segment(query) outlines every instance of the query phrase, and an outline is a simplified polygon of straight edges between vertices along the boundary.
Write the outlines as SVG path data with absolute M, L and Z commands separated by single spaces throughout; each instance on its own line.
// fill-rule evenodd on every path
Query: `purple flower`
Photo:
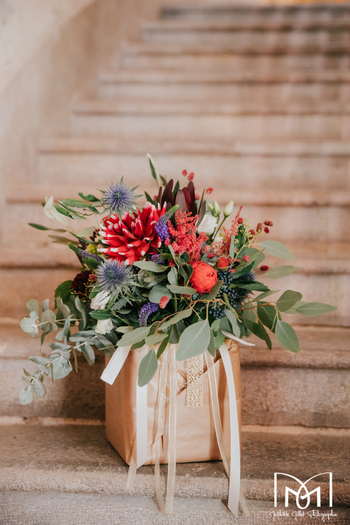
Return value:
M 155 254 L 151 256 L 151 260 L 157 264 L 163 264 L 164 260 L 162 256 L 163 255 L 157 254 Z
M 131 286 L 134 282 L 131 268 L 113 259 L 110 259 L 99 265 L 96 271 L 98 289 L 101 291 L 105 291 L 109 293 L 115 293 L 118 295 L 124 292 L 128 292 Z
M 80 255 L 80 256 L 82 259 L 86 259 L 90 257 L 100 262 L 103 262 L 104 260 L 103 258 L 98 256 L 98 255 L 91 253 L 86 250 L 81 250 Z
M 139 325 L 140 327 L 145 326 L 147 326 L 147 322 L 148 318 L 150 315 L 158 310 L 158 304 L 149 302 L 147 303 L 141 307 L 139 315 Z
M 166 222 L 168 221 L 162 221 L 162 220 L 164 216 L 158 220 L 158 221 L 155 227 L 155 229 L 162 242 L 164 242 L 168 237 L 169 239 L 169 231 Z
M 106 190 L 102 191 L 103 195 L 102 196 L 101 201 L 105 208 L 112 214 L 116 214 L 120 219 L 127 211 L 132 211 L 135 203 L 135 199 L 141 196 L 135 195 L 134 190 L 138 187 L 130 188 L 124 184 L 123 177 L 119 183 L 112 183 Z

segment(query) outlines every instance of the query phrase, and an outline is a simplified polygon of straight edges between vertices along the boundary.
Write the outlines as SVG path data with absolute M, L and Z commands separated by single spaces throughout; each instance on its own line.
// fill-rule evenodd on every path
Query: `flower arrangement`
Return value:
M 277 291 L 269 289 L 259 278 L 266 276 L 273 278 L 283 277 L 297 270 L 294 266 L 285 265 L 269 269 L 264 262 L 266 254 L 289 260 L 295 259 L 282 243 L 265 239 L 274 223 L 265 219 L 252 230 L 240 207 L 228 226 L 223 225 L 233 213 L 234 205 L 231 200 L 222 212 L 216 201 L 206 200 L 214 189 L 208 188 L 198 195 L 193 182 L 194 174 L 182 171 L 184 185 L 159 175 L 153 159 L 148 155 L 152 176 L 158 187 L 158 194 L 152 197 L 145 192 L 146 204 L 142 207 L 136 207 L 136 188 L 129 188 L 122 180 L 101 191 L 101 196 L 79 194 L 80 199 L 65 199 L 55 204 L 52 197 L 43 204 L 45 213 L 49 218 L 58 220 L 66 228 L 54 229 L 53 242 L 62 242 L 75 252 L 81 265 L 79 273 L 70 280 L 62 283 L 56 288 L 54 308 L 49 309 L 49 299 L 45 300 L 40 314 L 38 301 L 34 299 L 27 302 L 28 315 L 19 324 L 32 337 L 41 337 L 41 346 L 49 332 L 55 333 L 56 340 L 50 344 L 51 353 L 28 358 L 37 366 L 33 374 L 25 370 L 20 398 L 22 404 L 31 403 L 35 394 L 42 398 L 45 394 L 44 378 L 59 379 L 78 369 L 77 352 L 81 352 L 91 366 L 94 362 L 96 350 L 110 357 L 119 347 L 130 346 L 133 350 L 148 344 L 149 350 L 141 362 L 139 370 L 139 386 L 147 384 L 157 371 L 158 361 L 168 344 L 177 344 L 176 359 L 182 361 L 199 355 L 208 350 L 214 356 L 227 336 L 239 341 L 253 333 L 266 342 L 268 349 L 272 346 L 269 332 L 273 332 L 281 345 L 293 352 L 299 352 L 299 342 L 293 327 L 282 319 L 282 314 L 317 315 L 335 310 L 333 306 L 322 303 L 305 303 L 300 292 L 287 290 L 276 300 L 270 300 Z M 71 226 L 73 220 L 90 220 L 97 217 L 99 223 L 75 233 Z M 45 226 L 29 224 L 40 230 L 50 230 Z

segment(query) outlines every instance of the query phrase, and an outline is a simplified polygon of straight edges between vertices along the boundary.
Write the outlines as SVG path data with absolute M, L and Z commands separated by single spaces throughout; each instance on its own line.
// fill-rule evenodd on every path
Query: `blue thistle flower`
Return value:
M 147 303 L 141 307 L 139 315 L 139 325 L 140 327 L 145 326 L 147 326 L 147 321 L 149 316 L 153 313 L 157 311 L 159 307 L 157 303 L 153 303 L 149 302 Z
M 109 293 L 114 293 L 118 295 L 129 290 L 129 289 L 134 283 L 134 278 L 131 269 L 123 264 L 113 259 L 109 259 L 100 265 L 96 270 L 97 282 L 97 286 L 101 291 L 105 291 Z
M 130 188 L 124 184 L 122 178 L 120 182 L 116 183 L 112 183 L 106 190 L 102 191 L 103 195 L 101 199 L 102 203 L 105 207 L 111 214 L 115 214 L 121 218 L 127 211 L 132 211 L 135 204 L 135 199 L 141 196 L 139 195 L 135 195 L 134 190 L 138 187 Z

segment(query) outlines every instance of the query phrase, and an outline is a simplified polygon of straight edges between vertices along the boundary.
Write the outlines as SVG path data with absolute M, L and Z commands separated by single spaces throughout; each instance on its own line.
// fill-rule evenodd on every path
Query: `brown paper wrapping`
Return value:
M 176 434 L 176 462 L 181 463 L 220 460 L 221 458 L 218 447 L 212 418 L 209 391 L 209 384 L 207 370 L 203 376 L 203 406 L 196 408 L 187 407 L 185 403 L 186 391 L 183 369 L 178 368 L 178 392 L 176 397 L 177 409 Z M 118 376 L 113 385 L 106 384 L 106 432 L 108 440 L 127 464 L 130 464 L 136 432 L 136 385 L 140 360 L 140 354 L 137 350 L 130 353 Z M 225 444 L 229 452 L 230 428 L 228 391 L 225 373 L 221 358 L 217 352 L 214 366 L 218 388 L 219 404 Z M 154 412 L 158 389 L 158 371 L 148 386 L 148 457 L 145 464 L 154 464 L 154 453 L 152 445 L 154 440 Z M 226 340 L 233 369 L 237 402 L 237 409 L 240 428 L 241 422 L 241 399 L 239 346 L 234 340 Z M 166 441 L 167 431 L 167 426 L 164 433 L 163 452 L 160 463 L 166 463 L 166 455 L 167 445 Z M 179 367 L 184 364 L 179 363 Z

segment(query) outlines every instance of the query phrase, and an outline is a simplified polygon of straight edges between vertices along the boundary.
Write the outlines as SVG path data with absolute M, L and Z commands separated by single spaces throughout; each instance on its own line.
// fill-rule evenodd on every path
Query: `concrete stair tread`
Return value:
M 118 114 L 129 115 L 194 115 L 212 115 L 216 116 L 223 115 L 254 115 L 259 114 L 268 115 L 342 115 L 350 113 L 350 104 L 346 103 L 336 103 L 328 102 L 322 105 L 309 103 L 291 103 L 287 104 L 279 103 L 245 103 L 235 104 L 226 102 L 222 103 L 212 102 L 209 104 L 201 101 L 197 102 L 192 101 L 188 102 L 176 101 L 143 100 L 113 99 L 91 99 L 80 101 L 73 105 L 72 110 L 73 114 L 102 115 L 113 115 Z
M 264 83 L 313 83 L 317 82 L 337 84 L 341 82 L 348 82 L 350 78 L 350 71 L 335 69 L 336 70 L 327 69 L 306 71 L 299 69 L 282 70 L 278 69 L 254 70 L 218 71 L 198 70 L 190 71 L 155 69 L 157 70 L 140 70 L 110 69 L 100 73 L 98 77 L 99 82 L 104 83 L 128 83 L 132 82 L 139 83 L 178 83 L 189 84 L 193 83 L 224 84 L 243 83 L 248 82 L 253 84 Z
M 99 493 L 120 495 L 125 494 L 124 490 L 127 474 L 127 466 L 107 442 L 103 426 L 73 426 L 8 425 L 0 427 L 0 440 L 2 455 L 0 470 L 0 490 L 26 492 L 68 492 L 91 494 Z M 348 473 L 350 465 L 346 451 L 349 445 L 349 431 L 309 431 L 289 434 L 280 429 L 275 432 L 265 432 L 255 428 L 245 431 L 243 426 L 242 435 L 242 490 L 248 499 L 268 501 L 273 501 L 273 472 L 291 472 L 300 479 L 305 480 L 315 473 L 333 471 L 334 504 L 350 505 Z M 221 461 L 192 464 L 178 464 L 175 493 L 178 498 L 226 498 L 228 484 Z M 131 496 L 154 496 L 153 467 L 147 466 L 138 470 Z M 325 486 L 327 482 L 319 482 Z
M 321 326 L 299 326 L 294 324 L 301 346 L 301 350 L 297 355 L 281 347 L 272 334 L 273 349 L 269 351 L 264 342 L 254 336 L 249 337 L 249 341 L 255 343 L 255 347 L 240 346 L 241 366 L 258 366 L 300 368 L 339 369 L 350 370 L 350 328 Z M 25 359 L 36 352 L 36 342 L 20 329 L 19 319 L 5 318 L 0 321 L 1 334 L 0 339 L 0 359 Z M 100 353 L 96 353 L 96 360 L 103 362 L 105 357 Z M 23 317 L 25 314 L 25 309 L 23 309 Z M 51 336 L 46 339 L 51 341 Z M 289 318 L 290 323 L 293 318 Z M 278 292 L 275 297 L 278 298 Z
M 246 17 L 253 16 L 262 17 L 266 19 L 270 17 L 292 16 L 296 17 L 300 16 L 303 19 L 309 16 L 325 15 L 329 17 L 343 16 L 345 14 L 349 14 L 350 9 L 347 3 L 333 3 L 325 1 L 319 4 L 309 2 L 302 5 L 293 4 L 257 5 L 252 3 L 248 5 L 242 3 L 232 4 L 224 3 L 216 5 L 180 5 L 168 5 L 163 7 L 160 12 L 160 19 L 180 19 L 186 15 L 193 14 L 207 14 L 212 18 L 230 15 L 237 17 L 242 16 Z
M 217 189 L 211 198 L 216 200 L 221 203 L 227 201 L 228 192 L 241 206 L 291 206 L 304 207 L 331 206 L 346 207 L 350 206 L 350 193 L 342 189 L 328 190 L 323 190 L 304 188 L 272 189 L 272 188 L 257 190 L 225 186 L 225 189 Z M 43 202 L 45 196 L 54 195 L 56 199 L 67 198 L 76 195 L 82 190 L 81 186 L 69 185 L 55 185 L 23 183 L 21 184 L 9 184 L 5 185 L 6 201 L 9 203 L 39 203 Z M 155 188 L 150 179 L 147 185 L 142 186 L 142 191 L 146 191 L 154 194 Z M 89 191 L 96 192 L 97 190 L 91 186 L 84 188 L 85 192 Z M 138 182 L 128 180 L 130 185 Z M 201 190 L 200 186 L 197 186 L 197 191 Z
M 213 154 L 228 155 L 263 155 L 270 156 L 274 155 L 283 156 L 287 155 L 304 156 L 350 156 L 350 146 L 348 141 L 286 141 L 268 141 L 264 142 L 258 141 L 208 142 L 170 140 L 165 141 L 149 140 L 130 140 L 95 137 L 51 137 L 40 139 L 39 153 L 82 153 L 90 154 L 101 153 L 115 153 L 140 154 L 145 155 L 145 151 L 151 151 L 153 155 L 171 153 L 213 155 Z
M 249 55 L 255 56 L 268 55 L 281 55 L 285 56 L 290 55 L 348 55 L 348 46 L 341 44 L 318 43 L 312 44 L 301 44 L 297 42 L 294 45 L 290 44 L 287 47 L 285 43 L 268 44 L 261 46 L 253 45 L 248 42 L 240 45 L 218 44 L 183 44 L 162 42 L 162 43 L 144 42 L 140 44 L 130 44 L 124 48 L 123 54 L 134 55 L 142 54 L 157 55 L 184 55 L 188 54 L 201 55 Z

